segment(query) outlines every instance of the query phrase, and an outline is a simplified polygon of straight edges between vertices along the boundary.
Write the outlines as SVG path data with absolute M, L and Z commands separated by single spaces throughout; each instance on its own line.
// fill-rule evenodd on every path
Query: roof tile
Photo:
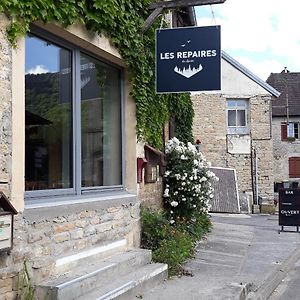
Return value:
M 281 92 L 281 95 L 276 100 L 272 102 L 272 116 L 286 116 L 286 109 L 287 99 L 288 97 L 289 116 L 300 116 L 300 72 L 284 72 L 279 73 L 271 73 L 266 82 L 277 90 Z

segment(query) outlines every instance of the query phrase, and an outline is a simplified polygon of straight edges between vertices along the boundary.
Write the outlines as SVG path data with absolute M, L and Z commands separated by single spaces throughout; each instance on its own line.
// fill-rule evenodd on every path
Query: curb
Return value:
M 251 286 L 253 285 L 246 283 L 248 284 L 231 284 L 231 286 L 239 289 L 239 291 L 235 294 L 238 296 L 234 297 L 234 300 L 246 300 L 249 292 L 251 290 Z
M 246 300 L 249 293 L 251 289 L 252 285 L 253 284 L 246 283 L 248 284 L 243 285 L 241 292 L 240 290 L 239 300 Z
M 269 298 L 273 292 L 287 275 L 289 271 L 293 268 L 295 264 L 300 258 L 300 247 L 298 247 L 280 266 L 266 278 L 266 279 L 258 289 L 250 293 L 248 297 L 247 297 L 243 299 L 252 300 L 265 300 Z

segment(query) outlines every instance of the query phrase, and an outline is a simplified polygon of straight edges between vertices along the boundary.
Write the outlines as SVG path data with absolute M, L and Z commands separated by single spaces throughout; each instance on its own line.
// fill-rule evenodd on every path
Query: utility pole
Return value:
M 153 2 L 153 3 L 149 5 L 149 9 L 153 11 L 146 20 L 142 28 L 142 33 L 146 32 L 147 30 L 153 23 L 156 19 L 165 9 L 172 10 L 177 9 L 183 7 L 199 6 L 217 4 L 221 4 L 225 2 L 227 0 L 168 0 L 170 1 L 165 1 Z

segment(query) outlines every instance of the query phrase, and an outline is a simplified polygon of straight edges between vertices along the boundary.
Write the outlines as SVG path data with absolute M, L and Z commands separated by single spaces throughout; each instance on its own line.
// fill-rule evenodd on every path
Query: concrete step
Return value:
M 167 264 L 162 264 L 157 263 L 153 264 L 149 264 L 135 271 L 120 277 L 116 277 L 116 279 L 108 285 L 104 285 L 100 288 L 95 289 L 89 293 L 83 295 L 76 300 L 109 300 L 113 299 L 124 300 L 129 300 L 142 298 L 142 294 L 147 290 L 149 290 L 161 283 L 167 278 Z
M 57 258 L 55 264 L 55 268 L 53 273 L 53 277 L 57 277 L 66 273 L 70 270 L 73 270 L 82 265 L 88 265 L 94 262 L 119 253 L 126 251 L 127 247 L 127 243 L 126 239 L 120 239 L 122 240 L 113 241 L 109 243 L 103 244 L 105 245 L 96 246 L 87 250 L 78 252 L 79 253 L 73 253 L 70 255 Z
M 142 249 L 136 249 L 113 255 L 113 256 L 103 259 L 102 260 L 89 258 L 88 265 L 85 260 L 84 263 L 80 265 L 78 264 L 76 268 L 71 269 L 63 276 L 51 281 L 43 283 L 36 287 L 36 294 L 39 299 L 45 299 L 49 300 L 56 299 L 60 299 L 67 300 L 76 299 L 86 293 L 97 287 L 108 285 L 117 278 L 123 274 L 129 273 L 150 263 L 151 259 L 151 251 Z

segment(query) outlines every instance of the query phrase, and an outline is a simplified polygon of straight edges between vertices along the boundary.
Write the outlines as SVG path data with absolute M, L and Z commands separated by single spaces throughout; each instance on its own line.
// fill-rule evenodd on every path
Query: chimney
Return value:
M 286 68 L 288 67 L 284 67 L 284 70 L 280 73 L 289 73 L 290 71 Z

